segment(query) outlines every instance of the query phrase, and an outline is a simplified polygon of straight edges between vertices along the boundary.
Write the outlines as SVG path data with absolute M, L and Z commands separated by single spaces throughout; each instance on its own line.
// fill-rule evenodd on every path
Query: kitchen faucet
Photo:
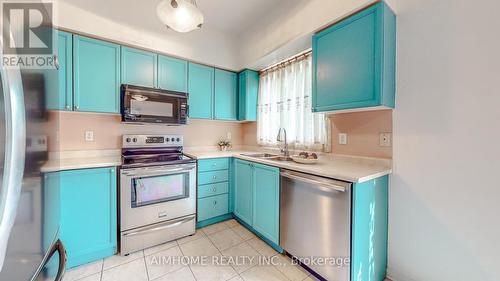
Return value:
M 277 139 L 278 142 L 284 142 L 284 146 L 285 147 L 281 148 L 281 152 L 285 154 L 284 155 L 285 157 L 289 157 L 289 152 L 287 138 L 286 129 L 284 128 L 280 128 L 278 132 Z M 283 133 L 283 138 L 282 135 L 282 131 Z

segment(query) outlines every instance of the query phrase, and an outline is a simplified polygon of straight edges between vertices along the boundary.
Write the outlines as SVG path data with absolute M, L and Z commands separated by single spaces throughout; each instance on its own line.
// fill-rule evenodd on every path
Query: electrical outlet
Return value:
M 232 137 L 232 136 L 231 132 L 227 132 L 227 140 L 230 141 Z
M 380 133 L 379 138 L 379 146 L 386 147 L 390 147 L 392 145 L 391 134 L 392 133 Z
M 94 132 L 92 131 L 85 131 L 85 141 L 89 142 L 94 141 Z
M 339 144 L 344 145 L 348 144 L 347 143 L 347 134 L 345 133 L 339 133 L 338 136 L 338 140 Z

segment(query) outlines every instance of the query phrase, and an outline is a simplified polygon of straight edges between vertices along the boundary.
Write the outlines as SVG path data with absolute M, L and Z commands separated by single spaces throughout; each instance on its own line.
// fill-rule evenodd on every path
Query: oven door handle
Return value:
M 146 168 L 138 170 L 136 172 L 135 168 L 134 171 L 125 171 L 121 172 L 125 175 L 130 176 L 140 176 L 149 175 L 152 173 L 162 173 L 166 175 L 178 172 L 184 171 L 188 171 L 192 170 L 195 166 L 190 166 L 188 167 L 177 168 L 171 169 L 150 169 Z
M 165 224 L 161 226 L 153 227 L 141 230 L 131 232 L 123 234 L 124 237 L 140 235 L 149 233 L 168 228 L 174 227 L 183 224 L 192 220 L 195 219 L 195 214 L 190 216 L 179 219 L 174 220 Z

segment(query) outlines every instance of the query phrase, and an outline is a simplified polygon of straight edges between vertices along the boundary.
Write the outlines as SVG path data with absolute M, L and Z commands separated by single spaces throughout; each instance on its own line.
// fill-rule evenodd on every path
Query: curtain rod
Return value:
M 270 66 L 258 72 L 261 76 L 262 75 L 268 72 L 274 71 L 278 69 L 283 68 L 287 65 L 291 63 L 299 60 L 304 59 L 313 54 L 311 49 L 309 49 L 292 57 L 278 63 Z

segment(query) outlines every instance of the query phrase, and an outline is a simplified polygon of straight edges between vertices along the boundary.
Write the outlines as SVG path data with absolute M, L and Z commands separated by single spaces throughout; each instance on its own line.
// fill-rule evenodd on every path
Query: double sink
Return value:
M 243 156 L 261 159 L 267 160 L 280 161 L 284 162 L 287 161 L 293 161 L 291 157 L 287 156 L 274 154 L 264 153 L 256 153 L 254 154 L 240 154 Z

